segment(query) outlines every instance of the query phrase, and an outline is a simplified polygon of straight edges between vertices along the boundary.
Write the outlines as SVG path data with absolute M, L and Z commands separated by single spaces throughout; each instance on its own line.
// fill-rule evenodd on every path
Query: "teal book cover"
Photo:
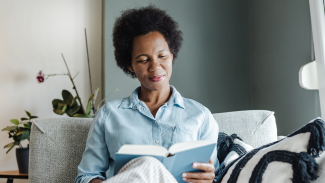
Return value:
M 172 156 L 167 157 L 159 156 L 152 156 L 159 160 L 166 168 L 175 178 L 179 183 L 186 183 L 186 182 L 182 180 L 182 173 L 187 172 L 202 172 L 201 170 L 192 168 L 192 164 L 195 162 L 208 163 L 214 149 L 217 143 L 213 143 L 208 145 L 187 150 L 179 152 Z M 116 175 L 121 168 L 131 160 L 138 157 L 145 156 L 143 155 L 121 154 L 117 153 L 115 157 L 115 162 L 114 175 Z M 149 155 L 144 155 L 147 156 Z

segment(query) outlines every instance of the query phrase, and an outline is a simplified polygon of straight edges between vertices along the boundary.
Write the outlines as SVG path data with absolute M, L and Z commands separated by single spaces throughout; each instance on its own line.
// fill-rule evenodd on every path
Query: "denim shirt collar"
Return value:
M 139 92 L 141 87 L 139 87 L 135 89 L 131 95 L 123 100 L 120 106 L 122 108 L 136 108 L 139 106 L 146 107 L 146 104 L 143 102 L 139 100 L 138 95 Z M 180 94 L 175 88 L 174 86 L 170 85 L 172 92 L 172 94 L 168 101 L 162 106 L 172 106 L 174 105 L 179 107 L 185 109 L 183 98 Z

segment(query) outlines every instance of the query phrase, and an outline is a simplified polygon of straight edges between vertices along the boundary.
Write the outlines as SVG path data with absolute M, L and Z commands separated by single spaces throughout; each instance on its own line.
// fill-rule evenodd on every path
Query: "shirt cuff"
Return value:
M 106 179 L 102 176 L 98 175 L 94 176 L 89 176 L 85 177 L 83 181 L 80 182 L 84 183 L 88 183 L 92 180 L 96 178 L 103 180 L 104 180 Z

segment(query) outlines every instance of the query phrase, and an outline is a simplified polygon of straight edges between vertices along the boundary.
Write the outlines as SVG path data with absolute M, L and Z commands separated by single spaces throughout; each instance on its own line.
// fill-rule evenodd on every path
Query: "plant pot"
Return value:
M 18 165 L 19 173 L 28 174 L 29 158 L 29 148 L 27 147 L 25 148 L 16 148 L 16 153 L 17 163 Z

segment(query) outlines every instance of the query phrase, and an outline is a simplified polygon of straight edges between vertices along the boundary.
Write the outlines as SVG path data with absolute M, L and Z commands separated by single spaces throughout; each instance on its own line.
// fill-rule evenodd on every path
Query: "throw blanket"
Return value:
M 160 183 L 177 183 L 176 179 L 173 176 L 165 167 L 160 161 L 155 158 L 147 156 L 141 156 L 143 157 L 136 158 L 132 160 L 122 167 L 122 168 L 118 173 L 118 174 L 104 181 L 103 183 L 123 183 L 127 182 L 138 183 L 151 183 L 155 182 Z

